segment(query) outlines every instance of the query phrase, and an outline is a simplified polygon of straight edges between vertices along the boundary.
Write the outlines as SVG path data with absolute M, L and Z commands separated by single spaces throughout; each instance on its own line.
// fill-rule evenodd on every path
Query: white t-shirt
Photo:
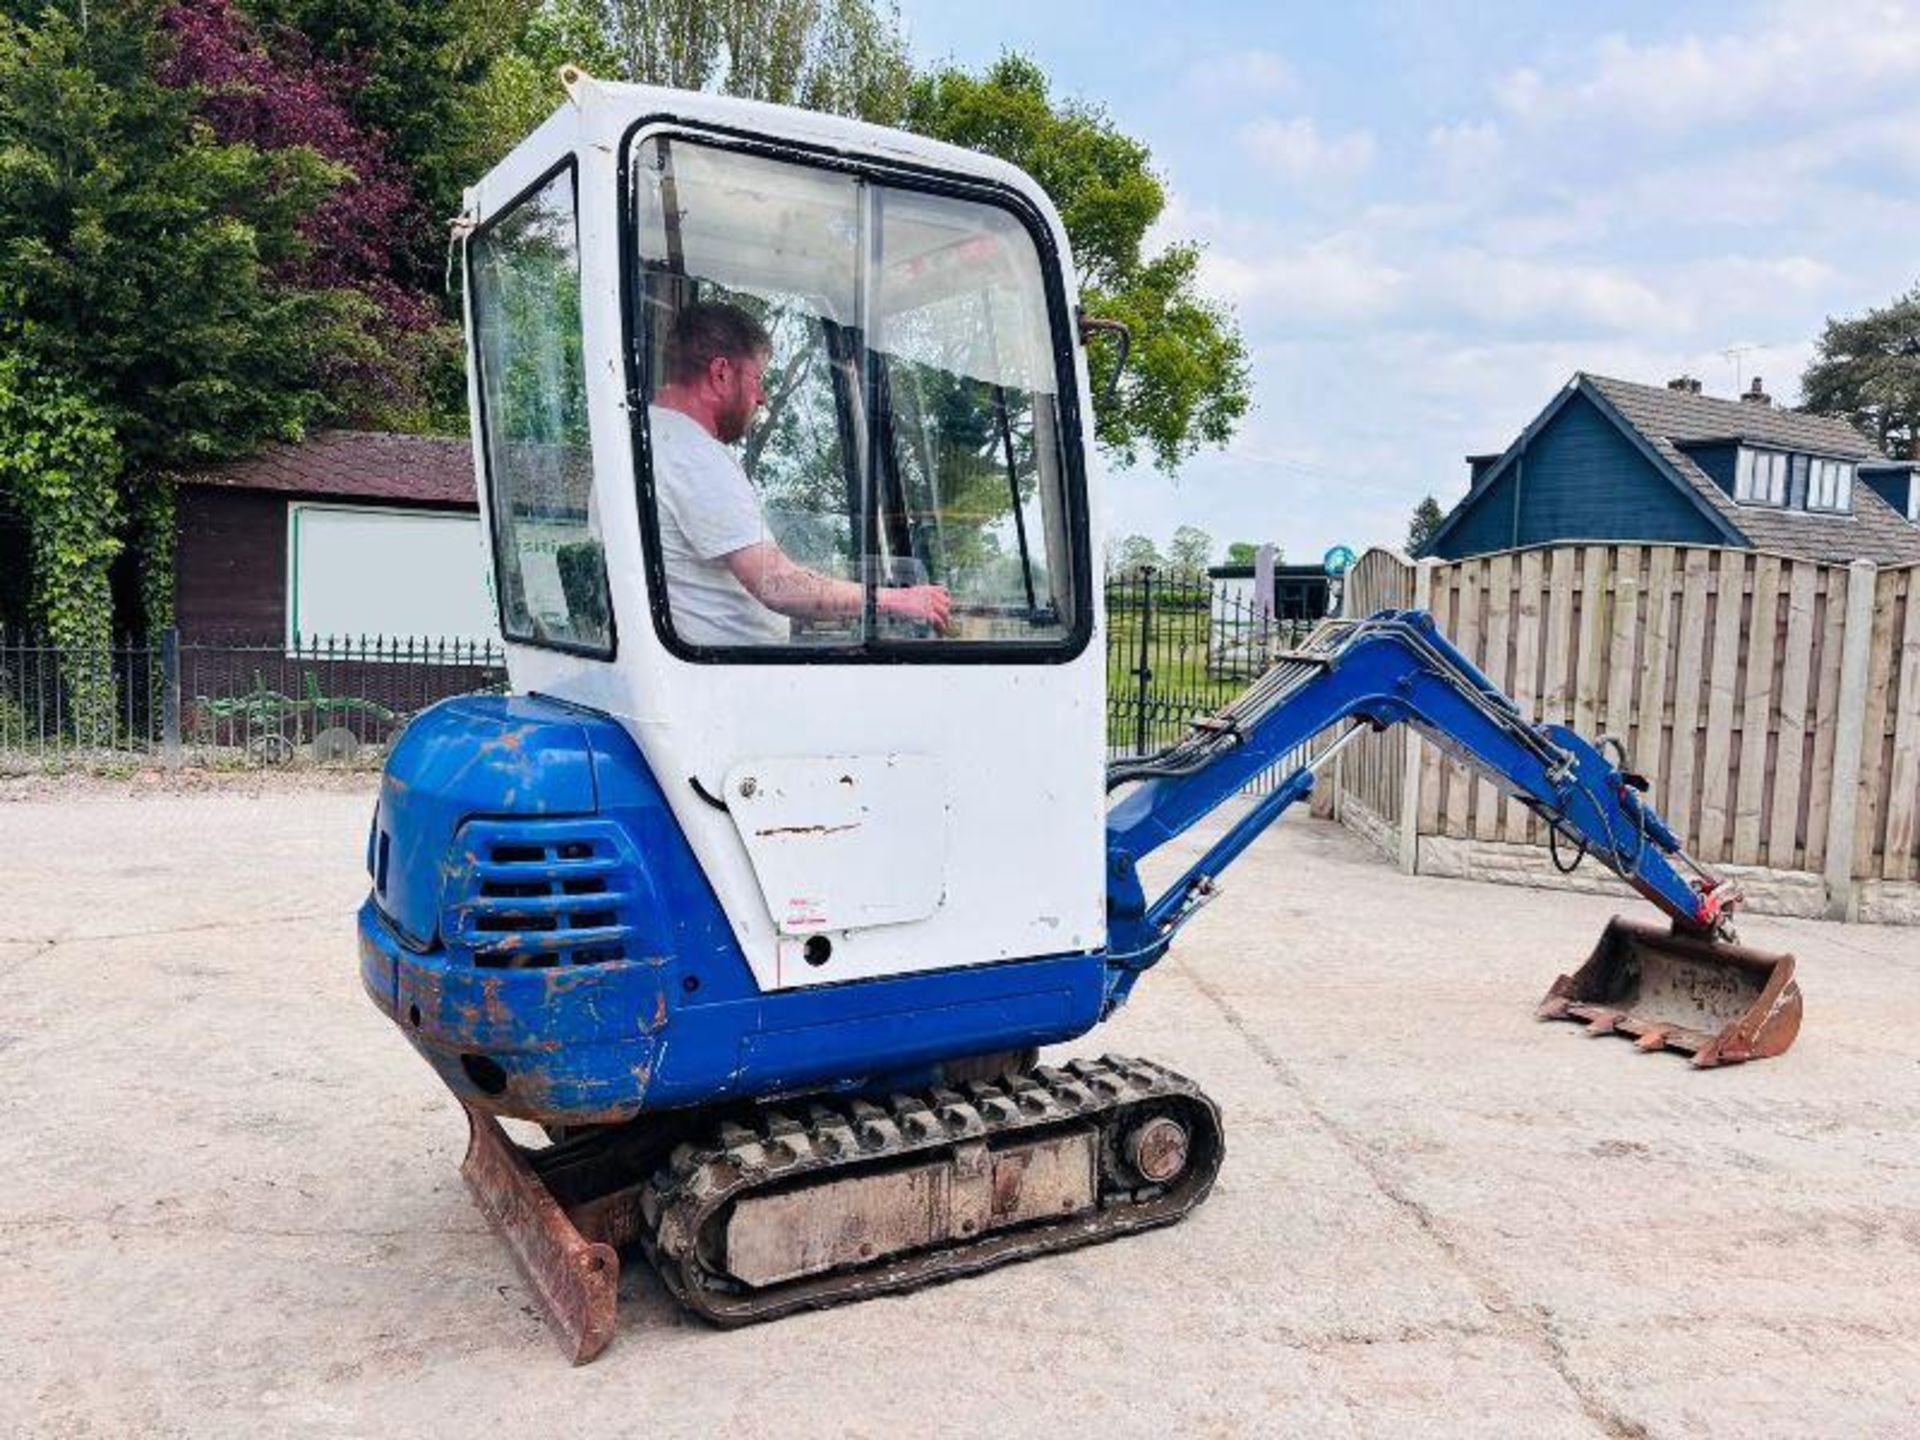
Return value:
M 652 465 L 662 552 L 673 629 L 682 640 L 699 645 L 786 644 L 791 636 L 789 620 L 759 603 L 732 574 L 724 556 L 771 538 L 756 492 L 734 453 L 684 413 L 656 405 L 649 407 Z

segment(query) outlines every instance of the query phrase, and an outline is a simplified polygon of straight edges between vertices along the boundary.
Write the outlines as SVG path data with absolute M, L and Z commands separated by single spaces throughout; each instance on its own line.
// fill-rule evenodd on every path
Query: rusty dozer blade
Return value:
M 591 1361 L 609 1344 L 615 1332 L 619 1258 L 614 1246 L 586 1238 L 529 1162 L 527 1153 L 510 1139 L 493 1116 L 464 1105 L 469 1125 L 469 1148 L 461 1172 L 478 1205 L 513 1255 L 516 1265 L 575 1366 Z
M 1791 954 L 1772 954 L 1688 932 L 1616 917 L 1608 924 L 1590 958 L 1573 974 L 1557 978 L 1536 1012 L 1541 1018 L 1584 1021 L 1594 1035 L 1615 1032 L 1634 1037 L 1641 1050 L 1668 1048 L 1691 1053 L 1693 1066 L 1704 1068 L 1781 1055 L 1794 1041 L 1802 1020 L 1802 1000 Z

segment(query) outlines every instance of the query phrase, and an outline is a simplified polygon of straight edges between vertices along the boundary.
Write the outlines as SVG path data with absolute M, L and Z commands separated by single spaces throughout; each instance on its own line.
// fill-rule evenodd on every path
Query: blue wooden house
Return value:
M 1736 401 L 1705 396 L 1697 380 L 1682 378 L 1660 388 L 1577 373 L 1509 447 L 1499 454 L 1469 457 L 1471 487 L 1421 552 L 1448 559 L 1543 543 L 1584 541 L 1724 545 L 1837 563 L 1866 558 L 1884 566 L 1920 562 L 1920 462 L 1891 462 L 1846 421 L 1773 407 L 1759 379 Z

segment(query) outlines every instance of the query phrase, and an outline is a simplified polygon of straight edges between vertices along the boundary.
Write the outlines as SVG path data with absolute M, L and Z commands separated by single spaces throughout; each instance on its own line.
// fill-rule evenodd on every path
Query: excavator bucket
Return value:
M 1705 1068 L 1780 1055 L 1794 1042 L 1802 1019 L 1802 1000 L 1791 954 L 1772 954 L 1694 934 L 1614 917 L 1590 957 L 1577 972 L 1557 978 L 1538 1009 L 1540 1018 L 1583 1021 L 1592 1034 L 1620 1033 L 1634 1037 L 1641 1050 L 1668 1048 L 1690 1053 L 1694 1067 Z

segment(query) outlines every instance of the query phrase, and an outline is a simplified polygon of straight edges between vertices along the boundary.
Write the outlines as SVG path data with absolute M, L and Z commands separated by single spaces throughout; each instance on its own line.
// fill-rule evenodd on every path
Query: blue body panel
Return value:
M 537 697 L 467 697 L 438 705 L 415 720 L 390 756 L 369 850 L 374 889 L 359 916 L 362 983 L 455 1093 L 486 1109 L 555 1125 L 624 1120 L 646 1111 L 795 1090 L 913 1082 L 954 1057 L 1053 1043 L 1085 1033 L 1102 1013 L 1104 965 L 1096 952 L 763 994 L 653 774 L 624 729 L 606 716 Z

